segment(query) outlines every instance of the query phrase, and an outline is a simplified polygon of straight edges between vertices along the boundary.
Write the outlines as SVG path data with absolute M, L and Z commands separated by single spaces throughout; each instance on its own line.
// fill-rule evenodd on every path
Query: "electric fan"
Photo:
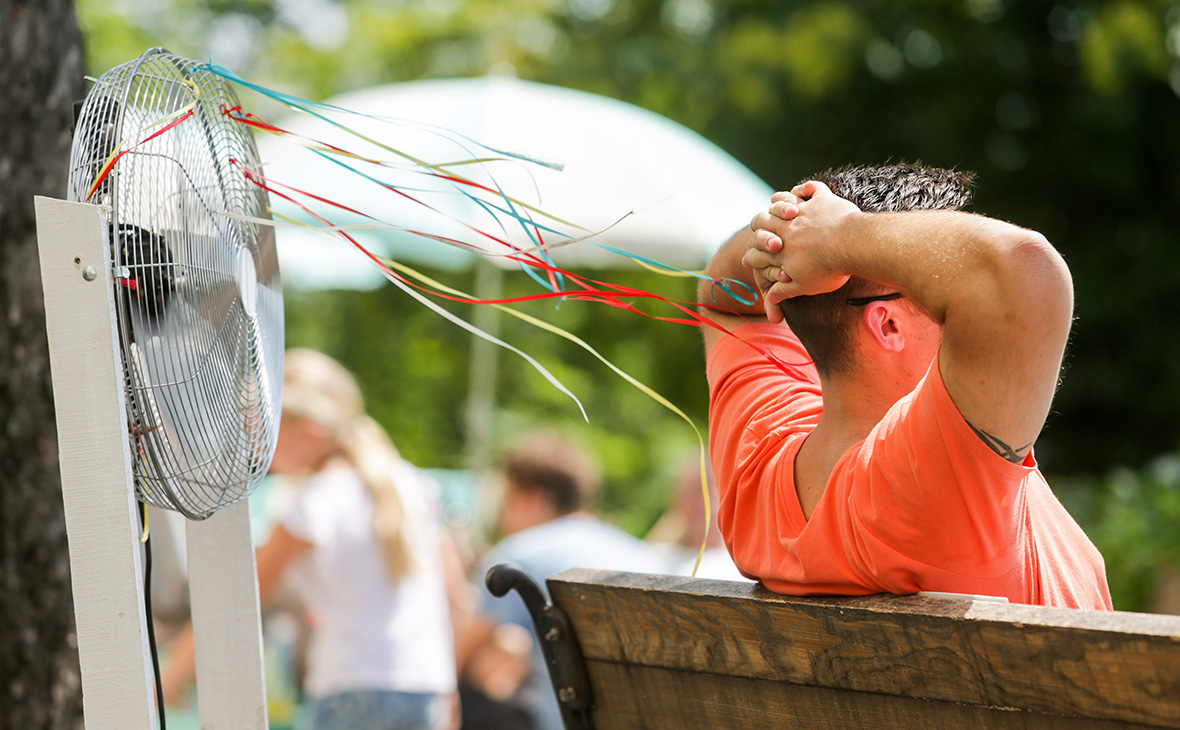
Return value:
M 135 489 L 138 499 L 200 520 L 248 495 L 267 471 L 277 440 L 282 377 L 283 329 L 281 285 L 272 227 L 256 222 L 268 217 L 265 192 L 248 180 L 247 171 L 258 173 L 260 164 L 250 131 L 225 113 L 239 104 L 231 87 L 204 66 L 155 48 L 99 77 L 79 110 L 70 162 L 69 199 L 108 208 L 112 268 Z

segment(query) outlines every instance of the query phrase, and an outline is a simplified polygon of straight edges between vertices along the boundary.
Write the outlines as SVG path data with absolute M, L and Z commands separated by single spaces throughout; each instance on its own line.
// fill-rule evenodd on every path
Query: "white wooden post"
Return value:
M 157 726 L 154 680 L 146 622 L 139 531 L 115 313 L 107 218 L 99 206 L 38 197 L 36 203 L 38 234 L 58 432 L 62 480 L 87 730 L 149 730 Z M 250 530 L 248 502 L 241 501 L 200 522 L 188 521 L 186 531 L 198 683 L 198 708 L 202 730 L 267 730 L 267 722 L 257 575 Z
M 190 594 L 197 664 L 198 712 L 202 730 L 268 730 L 257 575 L 254 550 L 251 539 L 248 501 L 242 501 L 218 511 L 205 521 L 187 521 L 186 532 Z
M 35 200 L 40 258 L 57 425 L 64 509 L 68 538 L 86 728 L 90 730 L 147 730 L 156 727 L 155 696 L 143 596 L 143 571 L 138 540 L 139 526 L 133 482 L 115 315 L 106 217 L 99 207 L 39 197 Z

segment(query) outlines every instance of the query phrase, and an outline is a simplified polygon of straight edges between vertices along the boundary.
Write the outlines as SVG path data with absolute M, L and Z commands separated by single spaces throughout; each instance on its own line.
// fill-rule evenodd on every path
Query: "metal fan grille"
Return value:
M 277 438 L 283 351 L 282 294 L 272 228 L 246 219 L 268 217 L 265 192 L 248 180 L 244 170 L 260 170 L 251 131 L 225 114 L 239 104 L 231 87 L 201 64 L 153 48 L 136 61 L 112 69 L 98 79 L 81 108 L 72 151 L 69 198 L 109 207 L 114 282 L 136 490 L 140 500 L 200 519 L 247 496 L 267 471 Z

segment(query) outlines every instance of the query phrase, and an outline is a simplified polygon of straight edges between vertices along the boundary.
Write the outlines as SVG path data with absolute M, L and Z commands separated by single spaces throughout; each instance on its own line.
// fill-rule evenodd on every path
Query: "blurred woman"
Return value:
M 308 730 L 431 730 L 451 724 L 456 680 L 454 644 L 442 555 L 444 540 L 437 514 L 432 513 L 431 482 L 400 456 L 382 428 L 366 413 L 356 380 L 338 363 L 322 353 L 296 349 L 286 353 L 282 422 L 271 472 L 289 477 L 298 485 L 289 508 L 258 553 L 260 600 L 265 605 L 283 579 L 288 579 L 307 606 L 311 631 L 304 688 L 308 701 L 304 714 Z M 170 664 L 164 695 L 176 695 L 188 677 Z

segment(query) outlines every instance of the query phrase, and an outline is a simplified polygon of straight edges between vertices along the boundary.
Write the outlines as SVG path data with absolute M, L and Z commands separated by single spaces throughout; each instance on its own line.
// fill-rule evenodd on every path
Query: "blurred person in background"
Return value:
M 526 435 L 501 454 L 500 462 L 504 487 L 499 516 L 499 529 L 502 539 L 485 554 L 473 577 L 482 586 L 487 570 L 501 562 L 516 563 L 540 583 L 547 596 L 544 578 L 571 568 L 610 569 L 634 572 L 661 573 L 665 563 L 651 545 L 594 515 L 591 510 L 597 496 L 600 479 L 598 467 L 587 452 L 554 432 L 540 431 Z M 562 730 L 560 711 L 535 634 L 531 672 L 514 697 L 532 714 L 537 730 Z M 532 620 L 521 598 L 514 592 L 502 598 L 495 598 L 483 586 L 485 615 L 494 623 L 513 623 L 533 630 Z
M 532 634 L 528 628 L 512 623 L 495 623 L 479 611 L 479 596 L 474 585 L 468 584 L 469 593 L 475 600 L 468 603 L 459 614 L 455 623 L 461 711 L 460 727 L 464 730 L 536 730 L 531 713 L 515 698 L 532 667 Z
M 307 606 L 311 633 L 304 687 L 307 700 L 302 725 L 310 730 L 434 730 L 455 725 L 456 657 L 446 571 L 455 564 L 439 518 L 433 481 L 400 456 L 384 430 L 365 412 L 361 392 L 353 377 L 338 362 L 316 351 L 297 349 L 286 354 L 281 428 L 271 471 L 297 482 L 293 501 L 258 553 L 259 595 L 264 607 L 286 579 Z M 165 702 L 176 701 L 194 676 L 191 627 L 175 640 L 163 678 Z
M 666 572 L 675 575 L 692 575 L 696 577 L 727 580 L 747 580 L 733 563 L 717 526 L 718 492 L 711 463 L 706 460 L 704 480 L 707 485 L 709 511 L 706 513 L 700 456 L 695 453 L 684 458 L 675 478 L 670 506 L 648 532 L 644 539 L 653 545 L 665 560 Z

